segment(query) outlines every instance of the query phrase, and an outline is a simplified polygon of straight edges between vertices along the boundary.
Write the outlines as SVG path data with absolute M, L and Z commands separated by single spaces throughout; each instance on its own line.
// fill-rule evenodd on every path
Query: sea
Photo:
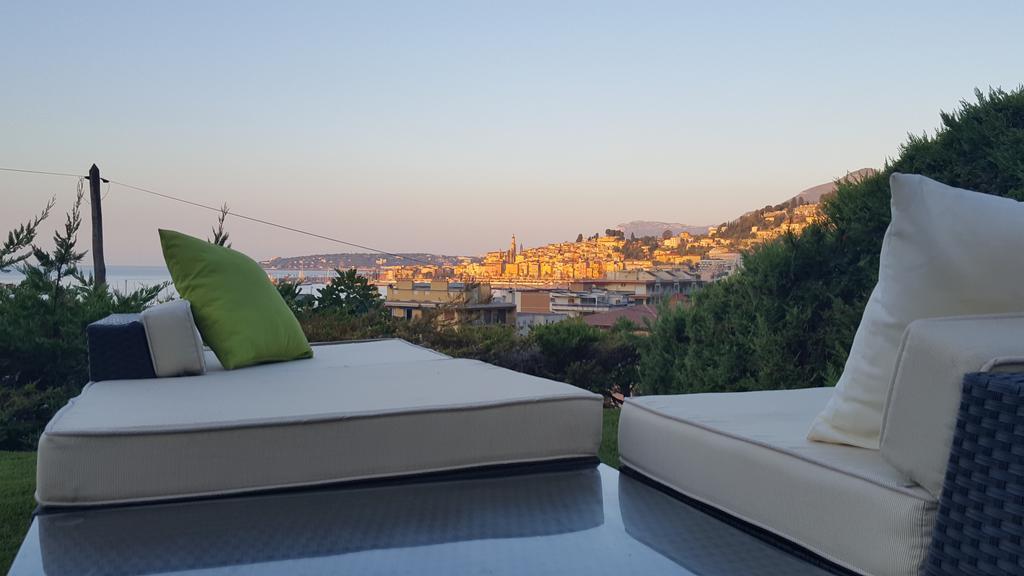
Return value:
M 167 283 L 167 287 L 160 293 L 160 299 L 167 299 L 176 297 L 177 293 L 173 286 L 168 269 L 164 266 L 148 266 L 112 265 L 107 267 L 107 283 L 113 289 L 122 293 L 136 290 L 140 288 Z M 273 269 L 264 271 L 272 278 L 294 280 L 302 276 L 324 277 L 333 275 L 333 271 L 326 271 Z M 0 284 L 16 284 L 24 279 L 24 275 L 14 270 L 0 272 Z M 317 290 L 323 287 L 324 283 L 305 283 L 300 286 L 300 292 L 315 295 Z M 84 275 L 89 276 L 94 272 L 92 266 L 81 266 L 80 268 Z

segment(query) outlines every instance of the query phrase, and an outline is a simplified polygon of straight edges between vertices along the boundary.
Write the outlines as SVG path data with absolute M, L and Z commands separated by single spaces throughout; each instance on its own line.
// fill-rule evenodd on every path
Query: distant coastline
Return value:
M 178 294 L 174 289 L 168 269 L 164 266 L 124 265 L 109 265 L 107 269 L 107 283 L 114 289 L 121 292 L 128 292 L 145 287 L 166 283 L 170 284 L 160 297 L 174 297 Z M 333 271 L 293 270 L 281 269 L 269 270 L 265 269 L 268 275 L 277 278 L 297 278 L 300 274 L 309 275 L 313 274 L 320 275 L 333 274 Z M 24 275 L 14 270 L 4 272 L 0 270 L 0 284 L 16 284 L 24 280 Z M 93 266 L 82 266 L 81 270 L 87 277 L 93 273 Z M 309 292 L 316 289 L 319 285 L 305 285 L 302 291 Z

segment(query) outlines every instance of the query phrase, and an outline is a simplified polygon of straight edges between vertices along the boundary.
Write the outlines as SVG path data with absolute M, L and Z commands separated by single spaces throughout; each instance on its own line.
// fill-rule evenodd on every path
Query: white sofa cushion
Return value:
M 456 360 L 397 340 L 318 346 L 311 360 L 261 365 L 226 372 L 210 354 L 208 374 L 200 377 L 92 382 L 51 420 L 39 441 L 36 500 L 45 505 L 91 505 L 214 495 L 501 464 L 595 456 L 601 439 L 601 396 L 575 387 L 469 360 Z
M 826 408 L 814 420 L 808 438 L 875 449 L 879 447 L 883 412 L 902 336 L 909 322 L 921 318 L 1024 311 L 1024 259 L 1014 257 L 1024 253 L 1024 204 L 1009 199 L 957 189 L 917 175 L 893 174 L 890 180 L 892 193 L 892 220 L 882 244 L 878 283 L 870 296 L 843 373 Z
M 986 316 L 967 316 L 918 320 L 910 324 L 904 336 L 885 413 L 881 442 L 881 454 L 886 460 L 936 497 L 940 496 L 955 428 L 964 374 L 979 371 L 994 358 L 1024 355 L 1024 315 L 990 315 Z
M 618 435 L 621 463 L 671 488 L 781 536 L 851 570 L 875 576 L 916 576 L 925 556 L 934 521 L 936 499 L 920 487 L 907 482 L 902 474 L 883 459 L 878 451 L 810 441 L 806 438 L 806 422 L 829 401 L 830 389 L 815 389 L 641 397 L 627 400 L 621 415 Z
M 144 310 L 141 316 L 147 339 L 154 370 L 158 377 L 197 375 L 204 373 L 206 368 L 202 339 L 194 321 L 189 300 L 181 299 L 157 305 Z

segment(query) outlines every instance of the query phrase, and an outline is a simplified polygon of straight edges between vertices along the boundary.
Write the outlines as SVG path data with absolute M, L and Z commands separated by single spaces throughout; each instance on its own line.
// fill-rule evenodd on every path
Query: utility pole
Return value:
M 97 286 L 106 284 L 106 272 L 104 259 L 103 244 L 101 197 L 101 179 L 98 167 L 94 163 L 89 170 L 90 197 L 92 234 L 92 249 L 94 265 L 94 280 Z

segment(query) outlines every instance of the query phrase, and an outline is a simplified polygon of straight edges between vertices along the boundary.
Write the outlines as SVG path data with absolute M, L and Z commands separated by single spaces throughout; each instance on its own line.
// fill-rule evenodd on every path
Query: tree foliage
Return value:
M 362 315 L 383 313 L 383 299 L 376 287 L 372 285 L 366 277 L 359 275 L 356 269 L 352 268 L 345 271 L 335 270 L 336 275 L 325 287 L 318 290 L 317 309 L 323 311 L 334 311 L 357 316 Z
M 530 337 L 537 349 L 538 357 L 537 373 L 542 376 L 561 381 L 606 395 L 617 391 L 629 396 L 637 380 L 637 365 L 639 361 L 638 336 L 632 335 L 631 326 L 617 325 L 612 331 L 604 332 L 577 319 L 569 319 L 561 322 L 536 326 L 530 333 Z
M 299 282 L 294 282 L 286 280 L 277 281 L 276 287 L 286 304 L 293 313 L 297 315 L 308 312 L 316 305 L 316 299 L 313 295 L 302 293 L 300 289 L 301 285 Z
M 963 101 L 956 112 L 941 114 L 941 126 L 934 135 L 911 136 L 881 173 L 856 181 L 839 181 L 836 194 L 823 203 L 825 221 L 804 230 L 800 235 L 788 235 L 746 253 L 742 271 L 695 294 L 692 307 L 663 312 L 653 326 L 640 366 L 642 392 L 654 393 L 810 387 L 834 384 L 841 372 L 870 292 L 876 283 L 882 238 L 890 220 L 888 176 L 894 172 L 922 174 L 950 185 L 1022 200 L 1024 191 L 1024 90 L 976 92 L 976 102 Z
M 6 271 L 28 259 L 32 253 L 30 249 L 37 235 L 40 224 L 47 218 L 55 203 L 55 199 L 51 198 L 43 210 L 28 222 L 21 225 L 8 233 L 8 237 L 0 247 L 0 271 Z
M 49 213 L 52 203 L 39 215 L 10 235 L 15 241 L 4 244 L 16 247 L 10 254 L 20 254 L 12 258 L 26 278 L 15 286 L 0 286 L 0 449 L 32 449 L 43 426 L 67 400 L 77 394 L 88 378 L 88 362 L 85 326 L 114 312 L 137 312 L 153 301 L 165 286 L 159 285 L 124 294 L 109 289 L 107 285 L 94 283 L 92 278 L 82 275 L 78 267 L 86 253 L 76 248 L 77 234 L 81 224 L 80 210 L 82 199 L 80 194 L 62 226 L 53 235 L 54 249 L 47 251 L 32 243 L 38 227 Z
M 220 208 L 216 226 L 212 228 L 213 237 L 208 239 L 208 242 L 216 245 L 230 248 L 229 235 L 225 228 L 225 221 L 230 212 L 228 204 L 224 203 Z
M 630 238 L 624 241 L 621 247 L 616 245 L 615 249 L 622 254 L 624 259 L 631 260 L 640 260 L 649 259 L 654 250 L 658 248 L 660 244 L 658 237 L 652 236 L 644 236 L 640 238 L 636 238 L 635 234 L 631 233 Z

